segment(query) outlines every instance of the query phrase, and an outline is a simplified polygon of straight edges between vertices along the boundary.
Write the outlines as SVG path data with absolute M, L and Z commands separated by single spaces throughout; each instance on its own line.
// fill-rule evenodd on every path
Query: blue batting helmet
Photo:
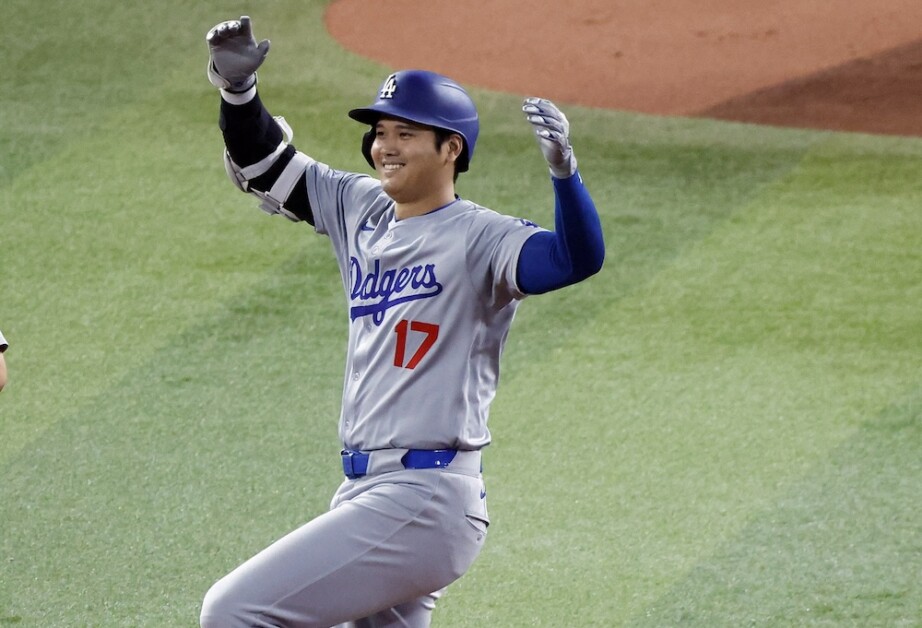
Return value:
M 370 151 L 374 135 L 374 128 L 380 118 L 385 115 L 395 117 L 459 134 L 463 139 L 464 147 L 458 161 L 457 170 L 461 172 L 467 171 L 471 160 L 479 131 L 479 122 L 477 110 L 471 98 L 461 86 L 447 77 L 426 70 L 403 70 L 390 75 L 382 84 L 379 90 L 377 100 L 369 106 L 351 110 L 348 114 L 352 119 L 373 126 L 372 132 L 366 135 L 362 145 L 362 152 L 369 164 L 374 167 Z

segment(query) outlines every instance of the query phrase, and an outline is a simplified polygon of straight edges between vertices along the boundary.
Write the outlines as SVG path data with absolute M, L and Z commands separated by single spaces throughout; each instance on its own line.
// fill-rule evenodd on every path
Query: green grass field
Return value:
M 465 626 L 922 626 L 922 140 L 799 131 L 591 110 L 564 104 L 582 171 L 601 212 L 609 250 L 604 271 L 584 284 L 525 302 L 510 335 L 485 463 L 493 524 L 484 554 L 439 603 L 435 626 Z M 306 226 L 267 216 L 225 179 L 217 120 L 218 96 L 205 78 L 205 31 L 217 21 L 248 13 L 273 47 L 261 77 L 264 101 L 294 126 L 298 148 L 343 169 L 367 170 L 359 151 L 360 130 L 344 111 L 368 100 L 389 68 L 355 57 L 330 40 L 322 28 L 323 1 L 136 2 L 4 0 L 0 32 L 0 327 L 9 340 L 10 385 L 0 396 L 0 626 L 196 626 L 201 597 L 213 581 L 271 541 L 324 510 L 339 480 L 336 432 L 347 321 L 337 271 L 327 242 Z M 501 211 L 552 225 L 553 199 L 540 155 L 518 110 L 520 96 L 472 90 L 481 110 L 482 132 L 472 170 L 458 182 L 461 195 Z

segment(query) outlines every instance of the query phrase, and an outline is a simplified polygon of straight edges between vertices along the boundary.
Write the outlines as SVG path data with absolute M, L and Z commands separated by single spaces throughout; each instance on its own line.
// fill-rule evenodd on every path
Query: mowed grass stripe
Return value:
M 704 558 L 672 589 L 626 625 L 639 626 L 686 625 L 826 626 L 830 625 L 915 626 L 922 612 L 922 593 L 919 576 L 922 554 L 919 543 L 918 488 L 922 483 L 922 394 L 918 389 L 880 413 L 867 419 L 853 435 L 831 450 L 829 455 L 787 488 L 770 507 L 756 513 L 738 534 L 728 539 L 710 556 Z
M 249 3 L 232 1 L 219 7 L 213 1 L 191 4 L 168 0 L 150 5 L 94 0 L 87 0 L 78 4 L 56 0 L 37 3 L 26 0 L 4 0 L 5 18 L 0 25 L 0 55 L 4 60 L 4 79 L 16 88 L 4 92 L 0 112 L 0 186 L 7 185 L 21 173 L 76 142 L 100 132 L 105 133 L 109 111 L 143 102 L 180 68 L 196 66 L 198 79 L 204 75 L 205 32 L 226 10 L 232 16 Z M 137 160 L 159 149 L 154 145 L 135 145 Z M 186 105 L 175 103 L 152 117 L 163 121 L 173 107 Z M 81 161 L 89 170 L 96 155 L 83 154 Z M 130 126 L 121 129 L 125 143 L 133 141 Z M 55 185 L 49 177 L 43 186 Z
M 76 6 L 66 3 L 24 3 L 15 1 L 2 25 L 9 81 L 17 87 L 4 93 L 0 116 L 0 205 L 2 258 L 0 324 L 14 346 L 8 355 L 12 381 L 0 407 L 0 462 L 78 404 L 94 396 L 170 337 L 186 314 L 193 321 L 202 297 L 221 290 L 220 281 L 206 287 L 193 278 L 188 258 L 214 230 L 211 210 L 216 201 L 208 182 L 222 179 L 214 167 L 221 140 L 215 133 L 216 103 L 207 111 L 213 148 L 201 142 L 198 124 L 206 113 L 196 96 L 215 95 L 203 78 L 204 31 L 215 19 L 208 5 L 181 8 L 175 2 L 146 7 L 90 1 Z M 193 78 L 193 67 L 197 91 L 182 86 Z M 176 229 L 190 223 L 188 232 L 178 235 Z
M 8 189 L 7 198 L 18 214 L 5 227 L 3 329 L 13 346 L 9 356 L 12 383 L 4 395 L 4 437 L 0 443 L 0 461 L 78 405 L 102 393 L 129 370 L 145 362 L 157 348 L 175 341 L 174 337 L 203 316 L 210 316 L 221 300 L 260 281 L 283 258 L 292 255 L 303 243 L 298 230 L 279 231 L 277 222 L 270 221 L 228 185 L 220 163 L 220 136 L 216 136 L 214 102 L 209 98 L 207 121 L 202 104 L 193 118 L 179 117 L 157 118 L 153 113 L 164 109 L 160 100 L 114 115 L 107 129 L 21 174 Z M 122 129 L 133 129 L 132 141 L 125 143 Z M 157 149 L 138 154 L 139 146 L 156 145 Z M 95 156 L 88 165 L 85 155 Z
M 813 625 L 849 621 L 869 625 L 903 625 L 919 606 L 917 591 L 909 583 L 920 565 L 913 551 L 898 558 L 912 534 L 913 486 L 918 486 L 918 392 L 922 335 L 918 310 L 922 259 L 918 252 L 922 234 L 917 177 L 920 160 L 823 150 L 811 153 L 783 196 L 786 219 L 779 219 L 778 212 L 760 211 L 753 230 L 763 236 L 750 251 L 753 261 L 740 264 L 738 276 L 762 287 L 761 309 L 774 313 L 759 325 L 757 317 L 712 324 L 709 335 L 717 346 L 728 347 L 752 337 L 759 351 L 769 356 L 785 353 L 806 366 L 803 385 L 774 391 L 769 401 L 795 393 L 802 398 L 796 437 L 764 442 L 775 463 L 788 459 L 794 472 L 814 458 L 815 463 L 780 494 L 778 511 L 769 509 L 753 517 L 758 534 L 742 531 L 733 552 L 765 556 L 775 550 L 788 567 L 777 570 L 747 563 L 765 579 L 769 593 L 759 590 L 742 570 L 721 576 L 718 566 L 706 563 L 683 586 L 689 596 L 664 605 L 672 615 L 654 613 L 658 621 L 729 625 Z M 747 299 L 740 299 L 739 282 L 708 282 L 726 288 L 702 300 L 711 304 L 698 310 L 716 322 L 720 311 L 746 311 Z M 758 537 L 772 527 L 772 540 L 805 533 L 794 525 L 814 525 L 827 533 L 821 547 L 780 545 L 773 548 Z M 691 591 L 703 570 L 731 587 L 727 590 Z M 906 441 L 893 450 L 874 434 L 895 426 Z M 871 498 L 867 487 L 894 485 L 888 497 Z M 876 548 L 869 540 L 892 519 L 892 535 L 881 534 Z M 814 522 L 792 522 L 792 517 L 814 516 Z M 787 513 L 791 503 L 800 504 L 803 512 Z M 810 564 L 818 552 L 825 565 Z M 870 500 L 866 509 L 857 507 L 860 499 Z M 761 260 L 766 272 L 752 272 Z M 828 457 L 820 455 L 824 446 L 831 448 Z M 698 595 L 707 596 L 703 602 L 692 601 Z

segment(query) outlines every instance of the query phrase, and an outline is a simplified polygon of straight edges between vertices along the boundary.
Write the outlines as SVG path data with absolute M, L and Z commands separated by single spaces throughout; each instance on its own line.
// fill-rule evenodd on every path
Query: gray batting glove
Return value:
M 525 99 L 522 108 L 528 122 L 532 124 L 540 148 L 549 166 L 551 174 L 555 177 L 561 179 L 568 178 L 576 172 L 577 164 L 569 139 L 569 123 L 565 115 L 549 100 L 531 97 Z
M 206 41 L 209 47 L 210 57 L 207 70 L 207 76 L 212 84 L 233 93 L 241 93 L 246 91 L 256 83 L 256 72 L 267 56 L 271 42 L 265 38 L 258 45 L 252 33 L 250 18 L 242 15 L 239 20 L 226 21 L 216 25 L 206 34 Z

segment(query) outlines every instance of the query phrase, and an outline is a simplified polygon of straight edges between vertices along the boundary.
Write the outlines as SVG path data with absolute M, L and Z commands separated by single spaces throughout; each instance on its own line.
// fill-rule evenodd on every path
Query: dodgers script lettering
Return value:
M 375 259 L 371 268 L 364 271 L 356 257 L 350 257 L 351 302 L 350 315 L 351 320 L 370 315 L 375 325 L 381 325 L 386 311 L 390 308 L 410 301 L 435 297 L 442 292 L 443 288 L 436 276 L 435 264 L 416 265 L 416 266 L 382 270 L 380 260 Z

